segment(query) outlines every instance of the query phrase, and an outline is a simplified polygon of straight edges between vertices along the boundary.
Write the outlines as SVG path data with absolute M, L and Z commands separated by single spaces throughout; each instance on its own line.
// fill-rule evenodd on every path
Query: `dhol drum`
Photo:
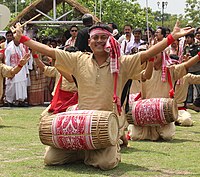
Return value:
M 119 129 L 120 129 L 124 126 L 126 119 L 125 120 L 125 115 L 122 114 L 121 116 L 118 115 Z M 78 110 L 78 104 L 75 104 L 75 105 L 68 107 L 66 111 L 73 111 Z
M 39 129 L 39 133 L 40 139 L 43 144 L 63 149 L 76 150 L 80 149 L 85 150 L 89 150 L 105 148 L 117 144 L 119 135 L 119 126 L 118 119 L 116 114 L 109 111 L 87 110 L 78 110 L 76 111 L 71 111 L 57 114 L 49 116 L 43 117 L 40 123 Z
M 140 126 L 160 126 L 168 124 L 177 120 L 178 116 L 178 110 L 176 102 L 173 99 L 169 98 L 151 98 L 149 99 L 144 99 L 133 102 L 134 103 L 130 106 L 130 110 L 126 115 L 128 123 Z
M 66 113 L 68 111 L 73 111 L 78 110 L 78 104 L 74 104 L 76 105 L 70 106 L 66 109 Z

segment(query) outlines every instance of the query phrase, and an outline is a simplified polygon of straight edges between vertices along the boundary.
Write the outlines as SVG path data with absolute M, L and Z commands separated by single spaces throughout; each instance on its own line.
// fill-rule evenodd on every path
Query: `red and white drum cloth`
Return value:
M 166 98 L 151 98 L 149 99 L 139 100 L 136 102 L 134 102 L 132 109 L 132 115 L 134 119 L 134 124 L 139 126 L 156 125 L 163 125 L 168 124 L 168 123 L 165 118 L 164 111 L 164 104 L 167 103 L 163 100 Z
M 85 110 L 80 117 L 80 115 L 76 116 L 74 111 L 71 111 L 67 113 L 69 114 L 62 113 L 64 114 L 58 114 L 56 118 L 53 119 L 52 124 L 52 140 L 56 147 L 74 150 L 81 149 L 95 149 L 95 148 L 92 142 L 91 130 L 92 122 L 92 116 L 93 111 L 87 111 Z

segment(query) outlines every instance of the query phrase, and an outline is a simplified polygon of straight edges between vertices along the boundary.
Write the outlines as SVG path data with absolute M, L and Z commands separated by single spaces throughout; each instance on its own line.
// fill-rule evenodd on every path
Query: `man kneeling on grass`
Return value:
M 15 38 L 33 50 L 37 51 L 54 59 L 56 59 L 55 66 L 59 71 L 71 74 L 76 78 L 78 85 L 78 92 L 79 96 L 78 101 L 78 110 L 92 110 L 113 111 L 113 101 L 116 105 L 115 113 L 121 115 L 121 118 L 124 114 L 123 107 L 121 112 L 120 98 L 124 85 L 129 79 L 133 79 L 135 75 L 139 74 L 142 70 L 141 65 L 149 59 L 162 51 L 176 39 L 185 35 L 193 30 L 189 28 L 181 29 L 176 25 L 170 37 L 165 39 L 146 51 L 138 53 L 134 55 L 128 55 L 120 56 L 120 47 L 116 40 L 113 38 L 111 29 L 106 25 L 102 24 L 98 24 L 91 27 L 89 31 L 90 38 L 89 41 L 89 45 L 93 53 L 86 53 L 80 52 L 70 53 L 62 50 L 51 48 L 33 40 L 23 35 L 19 24 L 17 24 Z M 86 165 L 97 167 L 103 170 L 107 170 L 115 168 L 121 160 L 120 147 L 118 143 L 115 145 L 104 148 L 92 150 L 72 150 L 60 149 L 49 146 L 46 151 L 44 160 L 47 165 L 59 165 L 73 162 L 79 160 L 83 160 Z M 123 125 L 119 131 L 119 139 L 125 129 Z M 113 92 L 114 85 L 116 86 Z

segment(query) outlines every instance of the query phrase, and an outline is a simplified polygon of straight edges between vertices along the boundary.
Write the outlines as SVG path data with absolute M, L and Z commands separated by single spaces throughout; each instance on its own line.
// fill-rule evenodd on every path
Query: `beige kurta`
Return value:
M 12 77 L 15 76 L 11 74 L 11 71 L 13 67 L 8 66 L 4 64 L 0 63 L 0 100 L 3 94 L 3 78 L 6 77 Z
M 93 54 L 78 52 L 74 53 L 70 53 L 60 50 L 56 50 L 56 58 L 55 67 L 59 70 L 74 75 L 77 81 L 78 85 L 79 100 L 78 101 L 79 109 L 94 110 L 102 110 L 113 111 L 113 91 L 114 85 L 113 74 L 111 74 L 110 68 L 109 57 L 106 62 L 100 66 L 97 63 L 93 58 Z M 51 164 L 61 164 L 68 163 L 74 161 L 78 159 L 83 159 L 85 164 L 100 168 L 104 170 L 111 169 L 117 166 L 121 159 L 119 151 L 120 150 L 119 145 L 111 146 L 104 149 L 85 151 L 71 151 L 53 148 L 51 147 L 48 148 L 45 155 L 45 163 L 50 165 Z M 117 90 L 117 95 L 121 97 L 122 90 L 124 86 L 128 79 L 132 79 L 134 75 L 135 75 L 141 72 L 141 67 L 140 54 L 129 56 L 130 55 L 120 57 L 120 70 L 118 79 Z
M 160 138 L 165 139 L 163 140 L 168 140 L 172 139 L 172 138 L 175 133 L 175 127 L 174 123 L 170 123 L 170 124 L 163 126 L 149 127 L 151 126 L 143 127 L 139 126 L 131 125 L 131 128 L 129 127 L 131 139 L 134 140 L 140 140 L 144 139 L 153 140 L 157 140 Z M 169 98 L 169 94 L 170 86 L 168 82 L 163 82 L 161 79 L 162 74 L 162 70 L 155 70 L 154 68 L 151 79 L 147 80 L 146 82 L 142 82 L 142 89 L 141 93 L 143 99 L 148 98 Z M 185 68 L 183 64 L 178 64 L 180 65 L 176 65 L 174 69 L 171 68 L 170 70 L 173 86 L 175 83 L 175 81 L 182 77 L 187 73 Z
M 175 91 L 175 98 L 178 105 L 178 107 L 184 107 L 184 102 L 186 101 L 188 90 L 189 85 L 192 84 L 200 84 L 200 76 L 188 73 L 188 74 L 184 76 L 184 77 L 180 79 L 180 84 L 176 84 Z M 189 126 L 193 125 L 193 122 L 191 118 L 191 114 L 186 110 L 179 110 L 178 118 L 177 122 L 181 125 L 185 126 Z
M 200 75 L 196 75 L 188 73 L 188 74 L 184 76 L 184 77 L 180 79 L 180 84 L 176 84 L 175 91 L 175 98 L 178 105 L 178 107 L 182 107 L 184 106 L 184 102 L 186 101 L 188 90 L 189 85 L 192 84 L 200 84 Z
M 105 110 L 112 111 L 113 107 L 112 101 L 113 97 L 113 90 L 114 84 L 113 79 L 113 75 L 110 70 L 109 59 L 102 65 L 100 67 L 92 57 L 93 55 L 91 54 L 78 52 L 74 53 L 68 53 L 61 50 L 56 50 L 56 59 L 55 67 L 62 71 L 62 72 L 66 72 L 74 75 L 76 79 L 78 84 L 79 100 L 79 109 L 83 109 L 92 110 L 90 109 L 99 110 Z M 120 69 L 117 88 L 117 96 L 121 97 L 122 90 L 127 80 L 132 78 L 141 71 L 141 62 L 139 58 L 141 53 L 135 54 L 137 55 L 132 55 L 122 56 L 120 60 Z
M 49 66 L 45 66 L 44 71 L 44 75 L 48 77 L 55 77 L 55 85 L 53 90 L 52 95 L 54 95 L 57 85 L 61 75 L 55 67 Z M 74 82 L 72 83 L 71 83 L 68 81 L 63 77 L 62 76 L 62 80 L 61 89 L 65 91 L 77 91 L 77 88 Z

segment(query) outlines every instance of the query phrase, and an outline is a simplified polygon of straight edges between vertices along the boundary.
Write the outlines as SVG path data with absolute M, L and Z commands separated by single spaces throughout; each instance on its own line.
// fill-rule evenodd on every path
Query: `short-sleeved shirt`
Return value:
M 94 58 L 92 53 L 85 53 L 79 52 L 71 53 L 60 50 L 56 50 L 56 59 L 55 66 L 58 70 L 72 74 L 76 78 L 78 85 L 79 100 L 78 101 L 79 109 L 94 110 L 104 110 L 113 111 L 113 103 L 114 83 L 113 74 L 111 74 L 110 65 L 110 61 L 109 57 L 100 67 Z M 121 97 L 122 90 L 124 86 L 128 79 L 132 79 L 135 75 L 141 72 L 141 66 L 140 53 L 133 55 L 122 56 L 119 60 L 120 64 L 120 69 L 118 77 L 117 88 L 117 96 Z
M 6 77 L 13 77 L 13 74 L 12 76 L 11 71 L 13 67 L 8 66 L 4 64 L 0 63 L 0 99 L 2 97 L 3 93 L 3 78 Z

